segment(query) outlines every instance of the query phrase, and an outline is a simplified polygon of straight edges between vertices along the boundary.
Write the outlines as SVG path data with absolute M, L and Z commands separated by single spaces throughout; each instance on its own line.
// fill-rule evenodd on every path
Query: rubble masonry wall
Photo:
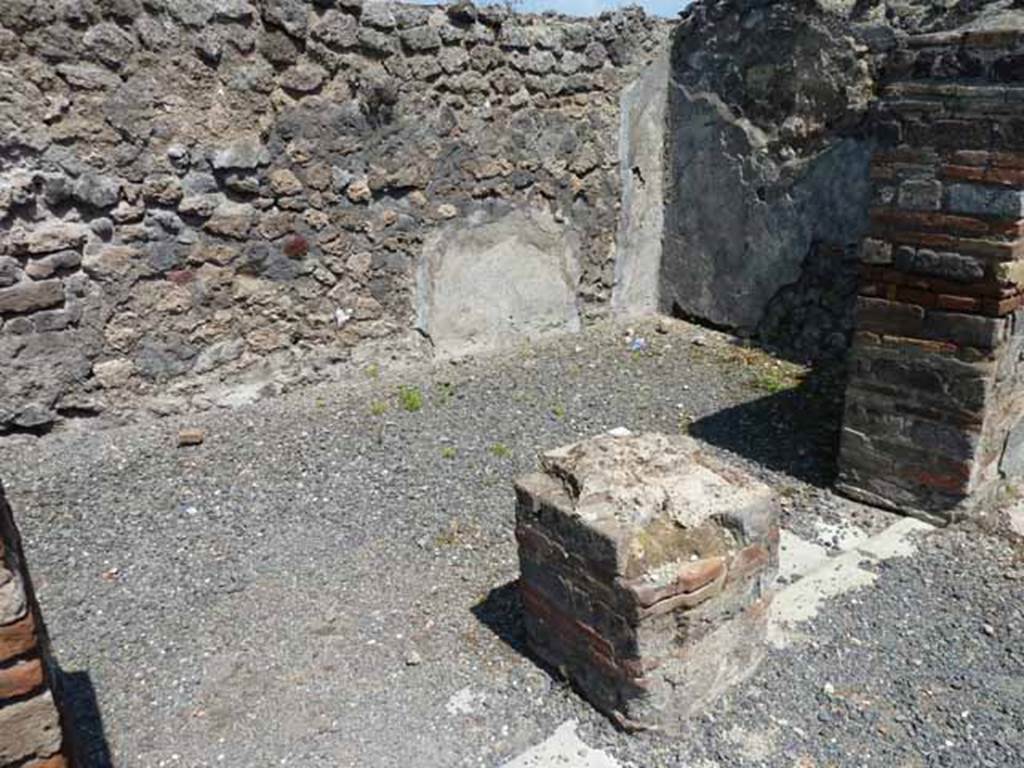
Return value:
M 430 353 L 430 327 L 417 329 L 417 278 L 424 248 L 480 231 L 499 266 L 486 290 L 504 291 L 502 259 L 514 259 L 521 235 L 539 233 L 538 253 L 554 242 L 564 262 L 550 268 L 566 285 L 556 299 L 566 325 L 588 323 L 609 311 L 621 184 L 618 162 L 620 92 L 655 55 L 669 27 L 633 8 L 582 21 L 555 16 L 510 15 L 503 6 L 445 8 L 347 0 L 114 0 L 61 4 L 10 0 L 0 3 L 0 370 L 0 431 L 43 431 L 60 419 L 141 407 L 160 414 L 246 401 L 317 376 L 355 355 Z

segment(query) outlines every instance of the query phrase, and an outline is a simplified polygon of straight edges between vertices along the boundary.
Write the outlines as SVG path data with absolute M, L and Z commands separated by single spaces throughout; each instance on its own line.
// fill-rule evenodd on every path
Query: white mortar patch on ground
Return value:
M 820 540 L 834 541 L 840 550 L 849 550 L 867 540 L 870 536 L 867 532 L 855 525 L 837 525 L 820 521 L 815 524 Z
M 484 702 L 486 698 L 485 694 L 474 690 L 468 686 L 459 690 L 451 696 L 446 704 L 446 710 L 449 715 L 466 715 L 473 714 Z
M 502 768 L 623 768 L 619 762 L 605 752 L 588 747 L 577 735 L 576 730 L 578 724 L 576 720 L 569 720 L 562 724 L 548 739 L 525 752 L 502 766 Z
M 822 546 L 806 540 L 783 528 L 780 532 L 779 557 L 779 579 L 786 580 L 803 576 L 812 571 L 828 558 L 827 550 Z
M 791 533 L 783 531 L 780 543 L 780 575 L 801 576 L 798 582 L 784 587 L 775 595 L 771 608 L 768 632 L 768 642 L 779 649 L 800 640 L 802 635 L 793 626 L 807 621 L 817 615 L 822 603 L 829 598 L 873 584 L 878 575 L 860 566 L 865 561 L 878 562 L 896 557 L 911 556 L 917 547 L 911 535 L 920 532 L 933 530 L 933 526 L 913 518 L 904 518 L 894 523 L 880 533 L 857 543 L 852 549 L 834 557 L 828 557 L 815 561 L 818 552 L 825 553 L 823 548 L 803 540 Z

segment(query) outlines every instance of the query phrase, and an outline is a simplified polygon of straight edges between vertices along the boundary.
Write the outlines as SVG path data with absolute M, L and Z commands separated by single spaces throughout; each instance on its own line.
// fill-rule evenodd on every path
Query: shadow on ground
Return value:
M 743 457 L 751 461 L 818 487 L 829 487 L 835 479 L 839 432 L 841 424 L 845 373 L 839 364 L 814 367 L 798 386 L 781 390 L 758 399 L 725 409 L 700 419 L 690 425 L 689 433 L 694 437 Z
M 501 586 L 491 589 L 486 597 L 473 607 L 471 611 L 478 621 L 484 625 L 515 652 L 526 658 L 555 681 L 566 682 L 559 671 L 532 652 L 528 646 L 518 583 L 518 579 L 514 579 Z
M 519 654 L 530 656 L 526 642 L 526 633 L 523 619 L 517 579 L 490 590 L 487 596 L 473 607 L 471 611 L 478 621 L 487 627 L 500 639 Z M 539 664 L 543 666 L 542 662 L 534 659 Z
M 60 671 L 60 679 L 65 716 L 69 722 L 66 724 L 70 733 L 71 748 L 76 757 L 75 764 L 78 768 L 113 768 L 112 758 L 94 686 L 88 672 L 75 672 L 69 673 Z

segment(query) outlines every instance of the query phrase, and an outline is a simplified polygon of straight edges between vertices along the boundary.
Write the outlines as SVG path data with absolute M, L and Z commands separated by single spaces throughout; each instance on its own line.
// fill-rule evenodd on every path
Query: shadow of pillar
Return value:
M 818 487 L 830 487 L 835 480 L 839 433 L 842 419 L 845 376 L 841 364 L 815 366 L 797 387 L 782 390 L 717 412 L 695 421 L 690 427 L 691 436 L 773 470 Z
M 76 768 L 113 768 L 113 762 L 95 689 L 90 675 L 86 672 L 64 672 L 59 672 L 61 691 L 61 697 L 68 739 Z
M 0 768 L 64 768 L 68 766 L 110 766 L 111 761 L 92 683 L 85 673 L 64 674 L 55 662 L 45 624 L 34 590 L 19 531 L 0 483 Z

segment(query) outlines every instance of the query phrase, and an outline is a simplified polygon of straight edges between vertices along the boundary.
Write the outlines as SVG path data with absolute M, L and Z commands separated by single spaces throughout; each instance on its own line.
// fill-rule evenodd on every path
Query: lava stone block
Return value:
M 747 474 L 712 457 L 690 438 L 657 434 L 632 435 L 621 430 L 551 451 L 542 457 L 542 470 L 517 481 L 516 531 L 521 569 L 520 586 L 529 646 L 543 660 L 567 676 L 590 702 L 626 729 L 678 730 L 686 717 L 704 710 L 732 685 L 750 675 L 763 656 L 770 588 L 778 567 L 778 505 L 771 490 Z

